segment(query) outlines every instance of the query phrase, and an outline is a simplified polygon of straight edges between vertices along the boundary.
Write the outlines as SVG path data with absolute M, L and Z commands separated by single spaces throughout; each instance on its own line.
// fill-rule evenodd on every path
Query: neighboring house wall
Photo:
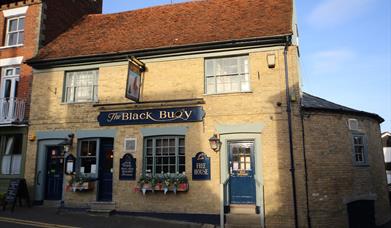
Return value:
M 315 112 L 308 112 L 304 122 L 306 137 L 306 146 L 309 186 L 310 212 L 312 223 L 317 227 L 348 227 L 348 219 L 347 204 L 354 201 L 361 200 L 375 200 L 376 224 L 383 224 L 390 219 L 390 210 L 386 185 L 386 179 L 384 173 L 384 165 L 380 137 L 380 128 L 378 122 L 370 118 L 349 115 Z M 367 165 L 359 166 L 355 165 L 353 153 L 353 146 L 352 135 L 356 133 L 361 134 L 366 138 L 365 150 L 368 154 L 367 159 Z M 351 118 L 359 120 L 359 131 L 354 131 L 349 130 L 348 121 Z
M 384 156 L 386 165 L 386 169 L 387 179 L 388 184 L 391 184 L 391 133 L 385 132 L 387 133 L 383 133 L 382 137 L 382 141 Z
M 8 185 L 9 178 L 22 178 L 25 172 L 28 173 L 33 170 L 24 170 L 24 163 L 26 151 L 28 126 L 30 110 L 30 100 L 32 80 L 32 68 L 23 62 L 36 55 L 40 46 L 40 37 L 48 37 L 46 41 L 53 39 L 67 28 L 73 23 L 78 20 L 84 15 L 91 12 L 100 13 L 102 8 L 102 1 L 68 1 L 48 0 L 47 4 L 40 0 L 26 0 L 22 1 L 12 0 L 7 1 L 1 1 L 0 10 L 0 145 L 0 193 L 4 192 Z M 7 39 L 9 33 L 9 22 L 18 18 L 23 18 L 24 23 L 19 23 L 18 28 L 18 32 L 19 36 L 23 36 L 16 45 L 10 45 L 9 39 Z M 20 143 L 22 144 L 21 149 L 14 152 L 18 154 L 10 160 L 12 161 L 6 161 L 5 154 L 9 152 L 4 145 L 8 143 L 15 144 L 16 141 L 10 140 L 10 137 L 18 137 L 22 135 Z M 5 71 L 9 68 L 20 68 L 20 73 L 12 72 L 18 77 L 13 77 L 12 81 L 10 96 L 5 88 Z M 9 165 L 10 162 L 12 167 L 19 171 L 15 173 L 3 173 L 2 168 Z M 22 117 L 18 119 L 8 118 L 12 112 L 8 111 L 9 107 L 15 107 L 16 113 Z M 17 163 L 20 155 L 22 159 Z M 43 8 L 46 14 L 42 14 Z

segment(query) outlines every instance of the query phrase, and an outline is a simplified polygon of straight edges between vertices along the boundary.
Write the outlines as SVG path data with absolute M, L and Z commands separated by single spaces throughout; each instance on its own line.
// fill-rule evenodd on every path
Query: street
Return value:
M 144 217 L 122 216 L 118 215 L 106 216 L 100 216 L 88 214 L 84 212 L 79 212 L 66 210 L 62 210 L 60 214 L 56 214 L 58 208 L 38 207 L 27 208 L 21 207 L 17 207 L 13 213 L 9 210 L 4 211 L 0 210 L 0 227 L 5 228 L 11 228 L 16 227 L 20 228 L 27 227 L 47 227 L 68 228 L 91 227 L 97 228 L 112 227 L 128 227 L 147 228 L 151 227 L 168 228 L 200 228 L 213 227 L 215 226 L 183 222 L 163 220 L 159 219 Z

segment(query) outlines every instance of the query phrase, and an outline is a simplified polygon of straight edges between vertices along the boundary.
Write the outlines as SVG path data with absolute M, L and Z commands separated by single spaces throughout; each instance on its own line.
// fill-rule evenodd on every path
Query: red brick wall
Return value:
M 91 13 L 102 13 L 102 0 L 45 0 L 46 3 L 42 5 L 40 0 L 25 0 L 23 1 L 17 1 L 14 3 L 0 5 L 0 47 L 4 46 L 6 27 L 6 18 L 4 18 L 2 10 L 29 5 L 28 11 L 25 16 L 24 45 L 19 47 L 0 49 L 0 59 L 22 56 L 24 61 L 29 59 L 36 55 L 38 50 L 39 36 L 39 29 L 41 25 L 41 30 L 45 38 L 39 43 L 45 44 L 56 38 L 59 35 L 70 27 L 74 23 L 79 20 L 85 15 Z M 18 98 L 25 99 L 26 101 L 26 120 L 28 120 L 30 105 L 30 101 L 32 77 L 32 68 L 25 64 L 21 64 L 21 68 L 20 79 L 18 87 Z M 42 26 L 41 23 L 41 10 L 43 10 L 42 20 L 43 20 Z
M 50 42 L 70 27 L 76 22 L 82 18 L 85 14 L 91 14 L 102 13 L 102 0 L 46 0 L 46 6 L 44 10 L 44 14 L 46 15 L 46 20 L 44 20 L 44 24 L 45 24 L 43 33 L 45 37 L 42 43 L 45 45 Z
M 24 42 L 23 46 L 19 47 L 0 49 L 0 59 L 17 57 L 18 56 L 24 56 L 23 61 L 33 57 L 36 53 L 36 49 L 38 42 L 38 30 L 40 22 L 39 20 L 39 16 L 41 9 L 41 4 L 37 4 L 33 3 L 29 7 L 25 16 Z M 21 70 L 19 83 L 18 88 L 18 98 L 25 99 L 26 101 L 26 118 L 28 120 L 31 89 L 32 75 L 32 68 L 25 64 L 21 64 Z M 0 12 L 0 46 L 4 46 L 5 42 L 6 22 L 7 19 L 3 16 L 3 12 Z M 18 7 L 24 5 L 19 2 Z M 7 9 L 3 4 L 2 9 Z M 16 6 L 13 5 L 9 8 L 13 8 Z

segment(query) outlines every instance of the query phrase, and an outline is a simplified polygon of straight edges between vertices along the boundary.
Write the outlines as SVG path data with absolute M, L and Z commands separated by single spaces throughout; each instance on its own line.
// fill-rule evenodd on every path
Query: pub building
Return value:
M 378 225 L 386 223 L 390 216 L 379 124 L 384 120 L 378 115 L 345 107 L 302 92 L 300 85 L 299 50 L 294 2 L 290 0 L 204 0 L 146 8 L 122 13 L 86 16 L 71 28 L 40 50 L 37 56 L 27 61 L 34 69 L 28 148 L 25 177 L 35 203 L 46 205 L 62 201 L 67 208 L 83 208 L 92 212 L 115 212 L 125 214 L 167 217 L 205 223 L 262 227 L 355 227 L 355 224 Z

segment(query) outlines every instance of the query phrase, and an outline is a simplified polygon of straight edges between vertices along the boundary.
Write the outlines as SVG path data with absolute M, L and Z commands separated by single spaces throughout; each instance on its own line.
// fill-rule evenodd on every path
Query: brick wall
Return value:
M 376 201 L 375 200 L 376 219 L 377 225 L 383 224 L 390 219 L 390 210 L 386 184 L 384 159 L 382 149 L 379 123 L 370 118 L 349 115 L 318 113 L 310 113 L 305 120 L 306 143 L 308 168 L 310 204 L 312 223 L 318 227 L 348 227 L 348 222 L 347 203 L 352 201 L 370 198 L 375 195 Z M 349 130 L 347 122 L 349 118 L 354 118 L 359 120 L 360 131 L 366 135 L 368 139 L 368 156 L 369 166 L 358 167 L 353 165 L 352 154 L 353 150 L 351 130 Z

